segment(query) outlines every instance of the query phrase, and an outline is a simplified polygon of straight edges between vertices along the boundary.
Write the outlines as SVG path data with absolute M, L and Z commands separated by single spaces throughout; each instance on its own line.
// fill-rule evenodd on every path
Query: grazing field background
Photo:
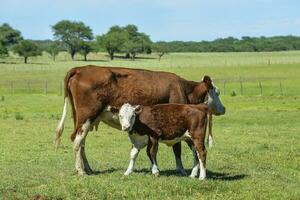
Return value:
M 22 59 L 12 55 L 0 63 L 0 199 L 300 199 L 300 192 L 300 52 L 245 53 L 172 53 L 165 56 L 159 62 L 155 55 L 142 55 L 134 61 L 118 58 L 111 62 L 104 53 L 91 54 L 88 62 L 81 61 L 82 57 L 76 57 L 76 61 L 71 61 L 66 53 L 61 53 L 54 63 L 47 54 L 36 58 L 29 58 L 29 64 L 23 64 Z M 197 81 L 205 74 L 211 75 L 221 91 L 221 98 L 227 109 L 226 115 L 214 118 L 214 147 L 208 150 L 208 158 L 207 162 L 208 178 L 204 181 L 179 176 L 175 169 L 175 162 L 172 150 L 163 144 L 159 146 L 158 162 L 162 175 L 158 178 L 151 175 L 145 149 L 140 152 L 135 171 L 129 178 L 123 176 L 129 160 L 130 144 L 126 134 L 102 124 L 98 132 L 90 132 L 87 138 L 86 150 L 91 166 L 95 171 L 95 175 L 80 177 L 75 174 L 72 144 L 69 138 L 73 125 L 69 108 L 66 125 L 60 149 L 55 153 L 52 143 L 56 126 L 61 114 L 63 103 L 61 91 L 63 78 L 69 68 L 89 64 L 140 68 L 173 72 L 185 78 Z M 192 164 L 192 154 L 183 142 L 182 156 L 185 167 L 190 174 Z

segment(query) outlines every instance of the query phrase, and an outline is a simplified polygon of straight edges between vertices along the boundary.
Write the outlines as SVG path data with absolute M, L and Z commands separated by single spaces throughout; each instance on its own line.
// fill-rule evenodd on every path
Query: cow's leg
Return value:
M 155 139 L 151 137 L 150 136 L 147 148 L 147 154 L 152 164 L 152 174 L 156 176 L 159 176 L 159 169 L 158 167 L 156 158 L 158 149 L 158 141 Z
M 88 174 L 93 174 L 93 172 L 90 166 L 86 157 L 85 150 L 85 143 L 86 137 L 85 137 L 82 142 L 82 149 L 81 147 L 82 155 L 84 169 L 87 173 Z
M 80 128 L 80 126 L 76 129 L 77 131 L 74 142 L 74 146 L 73 147 L 75 155 L 75 167 L 79 175 L 83 175 L 86 174 L 85 167 L 84 165 L 86 165 L 87 161 L 85 156 L 84 155 L 85 159 L 83 159 L 84 149 L 83 149 L 85 137 L 87 136 L 90 126 L 91 125 L 90 120 L 87 120 Z
M 202 141 L 202 139 L 199 140 L 198 138 L 197 140 L 195 139 L 193 140 L 196 150 L 198 157 L 200 169 L 200 172 L 199 179 L 202 180 L 206 178 L 206 153 L 207 155 L 204 143 L 204 137 Z
M 177 171 L 183 176 L 186 176 L 187 174 L 184 169 L 181 158 L 181 142 L 178 143 L 177 143 L 171 148 L 173 148 L 174 156 L 175 154 L 176 167 Z
M 195 178 L 197 176 L 199 169 L 199 162 L 198 157 L 196 151 L 196 150 L 192 141 L 188 140 L 189 141 L 186 141 L 193 154 L 194 162 L 191 174 L 190 175 L 191 178 Z

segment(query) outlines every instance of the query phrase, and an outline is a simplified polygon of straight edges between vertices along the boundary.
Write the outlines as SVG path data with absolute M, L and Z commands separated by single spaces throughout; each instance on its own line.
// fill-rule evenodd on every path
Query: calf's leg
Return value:
M 199 178 L 200 180 L 204 180 L 206 177 L 206 153 L 207 155 L 206 150 L 204 144 L 204 138 L 200 140 L 195 139 L 193 140 L 196 150 L 199 162 L 200 169 L 200 173 Z
M 195 178 L 197 176 L 199 169 L 199 162 L 198 157 L 196 151 L 196 150 L 192 141 L 188 140 L 189 141 L 186 141 L 193 154 L 194 162 L 191 174 L 190 175 L 191 178 Z
M 187 174 L 184 169 L 181 158 L 181 142 L 176 143 L 172 148 L 173 148 L 174 156 L 175 154 L 176 167 L 177 171 L 183 176 L 187 176 Z
M 129 134 L 129 138 L 132 144 L 132 148 L 130 154 L 130 161 L 127 169 L 124 175 L 130 175 L 133 171 L 137 156 L 138 156 L 140 149 L 144 148 L 147 145 L 149 138 L 147 135 L 140 135 L 136 133 L 132 133 L 134 134 Z
M 158 149 L 158 141 L 154 138 L 150 137 L 148 143 L 147 150 L 147 154 L 152 164 L 152 174 L 156 176 L 159 176 L 159 169 L 158 167 L 156 158 Z
M 133 145 L 130 153 L 130 162 L 126 171 L 126 172 L 123 174 L 127 176 L 131 174 L 133 171 L 137 156 L 138 156 L 140 149 L 138 149 L 134 146 Z

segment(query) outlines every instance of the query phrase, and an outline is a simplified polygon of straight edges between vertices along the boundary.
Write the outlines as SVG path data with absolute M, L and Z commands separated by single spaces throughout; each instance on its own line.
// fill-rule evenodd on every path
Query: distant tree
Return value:
M 0 26 L 0 56 L 3 57 L 7 56 L 8 54 L 8 47 L 9 47 L 15 44 L 21 40 L 23 39 L 21 35 L 20 31 L 13 29 L 9 24 L 5 23 Z
M 158 54 L 159 58 L 159 62 L 161 60 L 162 56 L 168 53 L 169 52 L 169 48 L 167 42 L 165 42 L 159 41 L 161 42 L 157 42 L 153 44 L 153 51 L 154 51 Z
M 121 52 L 121 51 L 123 48 L 124 44 L 128 39 L 128 33 L 122 28 L 118 26 L 114 26 L 110 28 L 110 29 L 107 33 L 100 36 L 97 36 L 96 40 L 99 46 L 105 48 L 109 55 L 111 60 L 115 59 L 114 58 L 114 54 L 117 52 Z
M 80 47 L 83 41 L 88 41 L 92 39 L 93 39 L 93 37 L 92 30 L 82 22 L 74 22 L 67 20 L 63 20 L 59 22 L 52 26 L 52 29 L 54 33 L 54 37 L 58 40 L 59 40 L 66 45 L 71 56 L 72 60 L 74 60 L 74 57 L 76 53 L 80 50 Z
M 50 54 L 54 62 L 57 55 L 58 55 L 61 50 L 60 43 L 58 42 L 54 42 L 52 43 L 47 47 L 49 48 L 46 48 L 46 52 Z
M 89 42 L 83 42 L 80 47 L 79 53 L 84 56 L 84 61 L 87 61 L 87 55 L 91 52 L 93 51 L 93 47 L 91 43 Z
M 0 44 L 0 58 L 2 58 L 8 56 L 8 51 L 6 47 L 1 43 Z
M 138 30 L 137 26 L 131 24 L 126 26 L 123 29 L 128 33 L 128 37 L 124 44 L 124 48 L 123 51 L 126 52 L 126 57 L 130 57 L 134 60 L 137 54 L 139 53 L 143 53 L 143 52 L 147 53 L 151 52 L 151 43 L 152 43 L 149 36 L 144 33 L 138 32 Z
M 27 62 L 28 57 L 38 56 L 42 54 L 42 52 L 38 46 L 33 42 L 29 40 L 22 40 L 22 41 L 13 47 L 13 51 L 19 55 L 19 56 L 24 57 L 24 63 L 28 63 Z

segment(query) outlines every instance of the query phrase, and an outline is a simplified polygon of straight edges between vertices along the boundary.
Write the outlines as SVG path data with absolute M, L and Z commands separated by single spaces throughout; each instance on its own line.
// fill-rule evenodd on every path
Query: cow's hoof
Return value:
M 153 174 L 155 177 L 159 177 L 161 175 L 159 174 L 161 173 L 157 172 Z
M 179 172 L 181 176 L 187 176 L 187 174 L 184 170 Z
M 130 172 L 126 171 L 124 174 L 124 176 L 128 176 L 133 172 Z
M 81 171 L 79 172 L 78 170 L 78 175 L 81 176 L 89 175 L 85 172 L 83 171 Z

